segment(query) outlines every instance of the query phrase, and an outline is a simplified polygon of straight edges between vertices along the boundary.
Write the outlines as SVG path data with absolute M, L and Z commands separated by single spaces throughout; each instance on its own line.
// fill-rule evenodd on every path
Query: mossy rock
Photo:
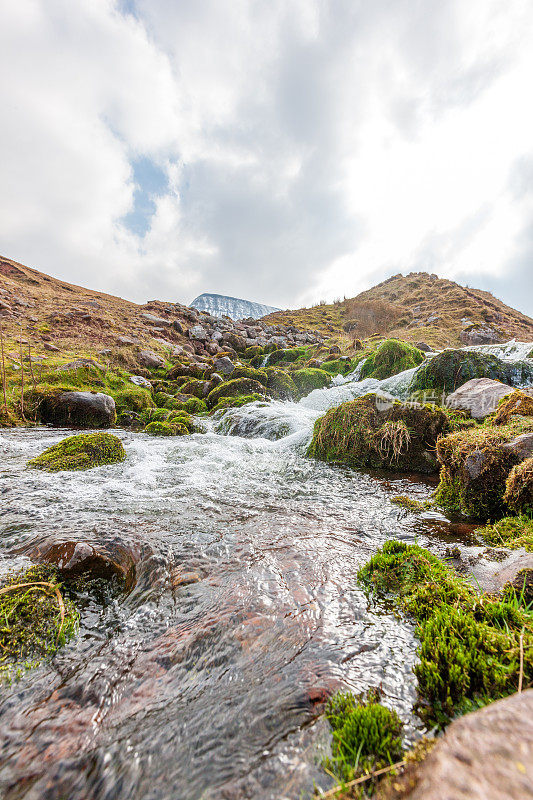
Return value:
M 257 393 L 256 394 L 244 395 L 233 397 L 227 397 L 220 399 L 216 405 L 211 410 L 212 414 L 218 411 L 230 408 L 239 408 L 250 403 L 260 401 L 265 401 L 265 396 Z
M 46 450 L 41 454 L 28 462 L 28 466 L 52 472 L 67 470 L 83 470 L 119 462 L 125 459 L 126 455 L 120 439 L 110 433 L 92 433 L 90 434 L 82 434 L 66 438 Z
M 207 398 L 207 404 L 209 408 L 213 408 L 223 397 L 235 397 L 240 395 L 261 394 L 265 394 L 265 387 L 259 382 L 250 378 L 236 378 L 223 383 L 213 389 L 209 394 Z
M 505 396 L 499 405 L 494 420 L 494 425 L 507 424 L 512 416 L 522 416 L 533 417 L 533 396 L 520 390 L 515 390 L 512 394 Z
M 148 423 L 153 421 L 158 422 L 162 422 L 166 421 L 172 412 L 168 409 L 162 408 L 153 408 L 145 411 L 142 415 L 142 419 L 144 420 L 144 424 L 148 424 Z
M 200 399 L 204 398 L 208 382 L 203 380 L 191 379 L 181 386 L 180 392 L 187 395 L 192 395 Z
M 358 362 L 351 359 L 342 359 L 338 358 L 322 362 L 320 366 L 322 370 L 327 372 L 331 375 L 334 376 L 339 374 L 343 376 L 353 372 Z M 311 367 L 311 364 L 307 365 Z
M 256 369 L 251 367 L 241 366 L 237 366 L 231 374 L 231 379 L 244 378 L 249 378 L 257 381 L 266 387 L 268 380 L 268 376 L 266 371 L 262 369 Z
M 411 391 L 442 392 L 451 393 L 471 379 L 486 377 L 513 386 L 527 381 L 528 375 L 533 377 L 533 370 L 530 366 L 505 362 L 493 355 L 456 349 L 458 350 L 446 350 L 428 359 L 415 374 L 411 387 Z
M 285 362 L 289 363 L 297 361 L 297 360 L 306 356 L 309 348 L 301 347 L 296 348 L 288 348 L 276 350 L 270 353 L 268 360 L 268 365 L 272 366 L 280 362 Z
M 418 546 L 389 540 L 358 573 L 358 579 L 366 591 L 385 597 L 389 608 L 391 593 L 395 598 L 396 604 L 417 621 L 416 635 L 420 643 L 417 653 L 418 661 L 415 670 L 422 702 L 419 706 L 419 713 L 428 724 L 444 726 L 455 716 L 515 692 L 521 670 L 525 686 L 533 680 L 533 660 L 530 654 L 533 647 L 533 626 L 531 615 L 522 603 L 523 598 L 512 589 L 500 597 L 485 596 L 480 600 L 479 592 L 430 552 Z M 525 657 L 521 668 L 520 660 L 521 638 Z
M 370 377 L 382 380 L 419 365 L 424 361 L 424 354 L 417 348 L 407 343 L 394 339 L 388 339 L 381 343 L 377 349 L 367 358 L 362 367 L 360 377 L 362 379 Z
M 153 398 L 150 392 L 146 388 L 133 386 L 121 389 L 112 392 L 117 408 L 117 413 L 123 413 L 129 411 L 140 413 L 147 409 L 155 406 Z
M 202 399 L 196 397 L 192 397 L 183 403 L 183 409 L 191 414 L 198 414 L 207 413 L 208 410 L 206 402 Z
M 188 433 L 192 433 L 197 432 L 193 419 L 189 413 L 183 409 L 184 410 L 171 411 L 166 421 L 172 424 L 178 424 L 183 425 L 187 429 Z
M 437 444 L 437 454 L 441 465 L 440 482 L 435 496 L 436 502 L 446 510 L 481 520 L 495 520 L 507 513 L 507 506 L 504 497 L 506 490 L 506 482 L 511 470 L 520 460 L 515 450 L 503 446 L 524 431 L 524 426 L 512 422 L 505 426 L 491 427 L 486 425 L 453 433 L 439 440 Z M 533 423 L 529 424 L 533 431 Z
M 331 409 L 315 423 L 313 437 L 307 455 L 324 461 L 344 464 L 356 468 L 391 469 L 397 471 L 407 471 L 427 473 L 436 472 L 438 465 L 434 453 L 437 439 L 449 430 L 447 415 L 442 409 L 431 405 L 410 404 L 405 405 L 397 401 L 382 400 L 378 395 L 371 393 Z
M 37 666 L 43 659 L 52 655 L 77 633 L 79 621 L 79 614 L 74 602 L 63 593 L 57 570 L 48 566 L 33 566 L 28 569 L 9 576 L 0 588 L 0 677 L 7 681 L 20 677 L 26 669 Z
M 163 408 L 168 401 L 174 402 L 174 396 L 166 392 L 162 391 L 158 391 L 154 396 L 154 400 L 157 406 Z
M 28 408 L 37 421 L 57 427 L 100 428 L 110 427 L 116 420 L 116 404 L 114 398 L 107 394 L 97 391 L 73 390 L 67 387 L 46 387 L 31 390 L 27 395 L 28 401 Z
M 187 435 L 189 432 L 185 426 L 185 425 L 180 422 L 154 422 L 149 423 L 145 428 L 145 432 L 152 436 L 180 436 Z
M 512 511 L 517 514 L 522 514 L 533 516 L 533 456 L 513 467 L 506 482 L 505 492 L 503 500 Z
M 246 348 L 243 355 L 245 359 L 249 360 L 263 355 L 263 348 L 258 345 L 253 345 Z
M 305 396 L 315 389 L 321 389 L 326 387 L 331 383 L 332 377 L 329 373 L 322 369 L 310 368 L 304 368 L 293 372 L 292 377 L 301 397 Z
M 278 368 L 272 367 L 266 368 L 267 376 L 267 388 L 270 394 L 274 397 L 283 400 L 289 400 L 298 396 L 298 389 L 292 377 L 286 372 Z
M 166 380 L 175 380 L 183 377 L 197 379 L 202 378 L 204 374 L 204 368 L 195 364 L 184 364 L 180 363 L 173 366 L 165 375 Z

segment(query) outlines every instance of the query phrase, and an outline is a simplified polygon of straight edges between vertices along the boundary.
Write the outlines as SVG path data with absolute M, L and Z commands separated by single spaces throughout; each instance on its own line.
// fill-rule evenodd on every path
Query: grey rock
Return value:
M 426 343 L 424 342 L 416 342 L 415 347 L 423 352 L 433 352 L 433 348 Z
M 114 423 L 116 416 L 115 402 L 113 398 L 104 393 L 73 391 L 62 393 L 56 396 L 44 396 L 39 404 L 37 411 L 38 420 L 43 423 L 61 427 L 66 426 L 94 428 L 108 427 Z
M 490 378 L 474 378 L 464 384 L 446 398 L 446 406 L 451 409 L 463 410 L 469 412 L 474 419 L 482 419 L 495 411 L 502 398 L 514 391 L 512 387 Z
M 533 456 L 533 433 L 529 432 L 520 435 L 502 445 L 502 449 L 510 451 L 514 453 L 520 461 L 522 461 Z
M 147 312 L 142 312 L 141 316 L 145 322 L 152 325 L 161 326 L 169 326 L 172 324 L 170 320 Z
M 136 337 L 132 336 L 117 336 L 117 342 L 119 345 L 126 346 L 138 344 L 140 340 Z
M 214 365 L 215 371 L 226 376 L 231 375 L 235 369 L 235 365 L 229 357 L 225 356 L 215 360 Z
M 204 341 L 208 338 L 208 334 L 205 328 L 201 325 L 194 325 L 189 331 L 189 338 Z
M 130 380 L 133 384 L 147 388 L 152 388 L 152 385 L 149 380 L 142 376 L 138 375 L 131 375 Z
M 467 345 L 490 344 L 500 343 L 502 341 L 502 337 L 494 329 L 487 325 L 483 325 L 485 326 L 468 328 L 464 330 L 460 333 L 460 338 L 463 343 Z
M 141 365 L 149 369 L 155 369 L 160 368 L 165 366 L 165 362 L 163 358 L 162 358 L 152 351 L 148 350 L 141 350 L 138 356 L 138 360 Z

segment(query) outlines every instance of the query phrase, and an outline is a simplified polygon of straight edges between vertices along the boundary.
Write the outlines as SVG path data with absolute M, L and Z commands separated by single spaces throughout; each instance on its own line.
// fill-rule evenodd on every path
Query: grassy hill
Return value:
M 461 286 L 453 281 L 425 273 L 411 273 L 406 276 L 398 274 L 353 298 L 329 304 L 322 304 L 309 308 L 277 312 L 266 317 L 269 322 L 276 323 L 293 324 L 299 327 L 316 329 L 334 336 L 361 338 L 390 335 L 411 342 L 425 342 L 433 347 L 457 346 L 469 343 L 469 339 L 490 329 L 501 342 L 514 338 L 526 341 L 533 341 L 533 319 L 506 305 L 488 292 Z

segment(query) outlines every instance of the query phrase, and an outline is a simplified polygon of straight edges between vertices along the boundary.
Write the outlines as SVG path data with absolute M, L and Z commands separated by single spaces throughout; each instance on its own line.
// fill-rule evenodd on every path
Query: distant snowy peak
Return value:
M 235 320 L 250 318 L 259 318 L 279 310 L 280 309 L 266 305 L 232 297 L 215 294 L 205 293 L 194 299 L 190 305 L 200 311 L 205 311 L 214 316 L 219 316 L 226 315 Z

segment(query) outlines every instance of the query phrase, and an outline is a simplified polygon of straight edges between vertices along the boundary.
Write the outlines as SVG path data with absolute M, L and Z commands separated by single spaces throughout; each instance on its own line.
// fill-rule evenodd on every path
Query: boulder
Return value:
M 431 346 L 424 342 L 416 342 L 414 346 L 418 349 L 423 352 L 433 352 L 433 348 Z
M 125 459 L 126 455 L 121 441 L 114 435 L 102 432 L 85 434 L 67 437 L 46 450 L 38 456 L 28 462 L 28 466 L 50 472 L 55 472 L 67 470 L 83 470 L 119 462 Z
M 139 343 L 139 339 L 137 337 L 125 336 L 117 336 L 117 344 L 123 346 L 127 346 L 134 345 Z
M 529 389 L 523 389 L 521 390 L 515 390 L 499 407 L 494 422 L 496 425 L 508 423 L 513 416 L 520 416 L 533 417 L 533 390 Z
M 424 356 L 420 350 L 407 343 L 394 339 L 388 339 L 383 342 L 364 362 L 361 368 L 360 376 L 361 380 L 368 377 L 376 378 L 381 380 L 417 366 L 424 360 Z
M 475 378 L 490 378 L 512 386 L 524 384 L 533 377 L 533 365 L 520 362 L 513 363 L 504 361 L 491 354 L 474 352 L 457 349 L 445 350 L 426 360 L 419 368 L 414 376 L 411 388 L 412 392 L 442 392 L 451 393 L 469 381 Z
M 437 441 L 449 428 L 448 418 L 444 411 L 435 407 L 415 403 L 405 404 L 371 393 L 331 409 L 315 423 L 313 436 L 308 455 L 324 461 L 342 463 L 355 468 L 391 469 L 398 471 L 429 473 L 435 472 L 438 467 L 435 451 Z
M 139 375 L 130 375 L 130 382 L 135 385 L 144 387 L 150 389 L 153 387 L 150 381 L 144 377 Z
M 164 367 L 165 363 L 164 359 L 152 351 L 148 350 L 142 350 L 138 355 L 138 360 L 141 365 L 149 369 L 158 369 Z
M 467 411 L 475 419 L 482 419 L 496 411 L 499 403 L 502 399 L 514 391 L 513 387 L 489 378 L 474 378 L 464 384 L 446 398 L 446 408 Z
M 407 800 L 525 800 L 533 798 L 533 690 L 528 690 L 498 701 L 453 721 L 422 764 L 413 766 L 415 788 L 401 796 Z
M 194 325 L 189 331 L 189 337 L 194 340 L 205 341 L 209 338 L 209 336 L 205 328 L 201 325 Z
M 105 393 L 82 391 L 58 391 L 40 396 L 37 401 L 36 417 L 39 422 L 59 427 L 69 426 L 76 427 L 99 428 L 109 427 L 115 422 L 116 416 L 115 400 Z
M 152 314 L 144 311 L 141 315 L 145 323 L 159 327 L 163 326 L 169 326 L 172 324 L 171 321 L 165 318 L 158 316 Z
M 507 480 L 504 500 L 513 512 L 530 516 L 533 515 L 533 457 L 529 457 L 524 460 L 513 468 Z
M 265 387 L 256 380 L 248 378 L 237 378 L 219 385 L 210 391 L 207 398 L 207 404 L 212 409 L 222 398 L 231 397 L 235 397 L 239 395 L 245 396 L 255 394 L 264 395 L 266 391 Z
M 232 374 L 235 369 L 235 365 L 229 357 L 225 356 L 215 360 L 214 364 L 214 368 L 216 372 L 222 375 L 228 376 Z
M 485 324 L 475 323 L 464 329 L 460 334 L 461 341 L 466 345 L 470 346 L 474 345 L 493 344 L 501 343 L 503 340 L 500 334 L 492 328 Z

